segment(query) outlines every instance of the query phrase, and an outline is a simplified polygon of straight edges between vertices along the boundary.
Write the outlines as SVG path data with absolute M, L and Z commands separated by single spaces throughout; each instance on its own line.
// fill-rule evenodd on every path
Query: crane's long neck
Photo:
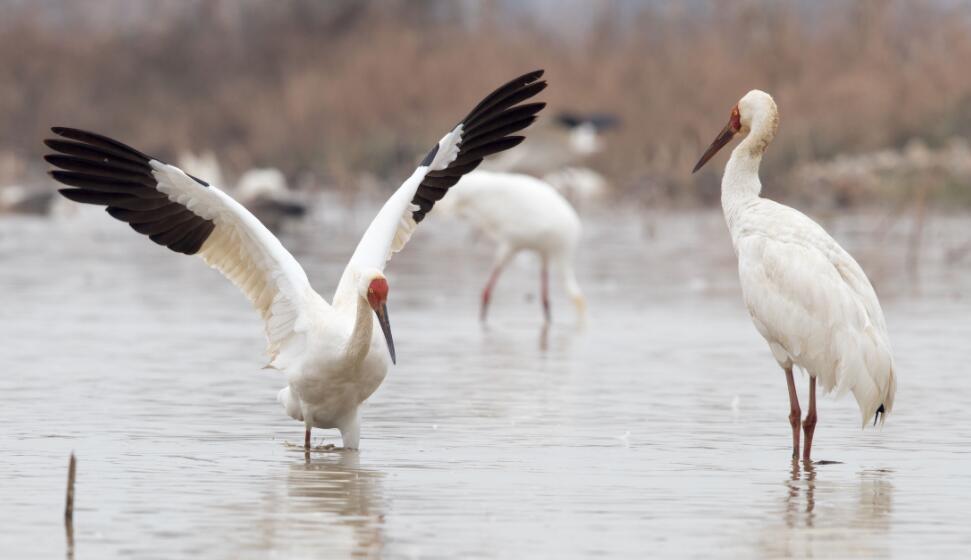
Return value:
M 353 362 L 359 362 L 366 356 L 371 344 L 374 319 L 373 318 L 373 311 L 367 301 L 358 295 L 356 298 L 354 325 L 346 347 L 346 354 L 348 359 Z
M 365 357 L 370 347 L 373 332 L 373 311 L 368 303 L 359 293 L 356 287 L 357 277 L 353 265 L 348 265 L 339 283 L 333 299 L 335 309 L 341 314 L 352 316 L 354 323 L 345 346 L 345 354 L 347 359 L 352 362 L 358 362 Z
M 768 145 L 774 137 L 778 121 L 776 114 L 768 114 L 753 120 L 750 132 L 735 148 L 726 166 L 721 185 L 721 198 L 723 210 L 729 229 L 733 231 L 740 215 L 751 201 L 758 199 L 761 191 L 761 183 L 759 177 L 759 170 L 763 155 Z

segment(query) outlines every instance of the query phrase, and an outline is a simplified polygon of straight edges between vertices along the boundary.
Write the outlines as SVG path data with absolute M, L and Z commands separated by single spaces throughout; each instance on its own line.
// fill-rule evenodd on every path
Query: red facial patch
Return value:
M 377 278 L 372 280 L 369 286 L 367 295 L 370 306 L 375 309 L 386 302 L 389 288 L 386 279 L 382 278 Z
M 739 110 L 737 105 L 733 107 L 730 119 L 730 123 L 731 127 L 734 132 L 738 132 L 741 128 L 740 115 Z

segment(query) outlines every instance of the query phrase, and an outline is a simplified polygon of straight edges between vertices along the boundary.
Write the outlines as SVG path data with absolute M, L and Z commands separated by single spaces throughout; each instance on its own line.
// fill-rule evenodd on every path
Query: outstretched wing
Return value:
M 485 157 L 514 147 L 523 141 L 524 137 L 513 134 L 531 125 L 545 103 L 523 103 L 546 88 L 546 81 L 539 81 L 545 71 L 537 70 L 519 77 L 505 84 L 480 101 L 470 113 L 435 145 L 409 179 L 405 181 L 384 205 L 366 231 L 351 259 L 352 264 L 382 269 L 393 253 L 402 249 L 419 223 L 432 208 L 462 176 L 476 168 Z
M 56 127 L 51 130 L 61 138 L 45 140 L 45 144 L 57 153 L 44 156 L 49 163 L 60 169 L 51 171 L 53 178 L 69 187 L 58 191 L 65 197 L 76 202 L 105 206 L 110 216 L 127 223 L 136 231 L 147 236 L 154 242 L 184 254 L 197 254 L 240 288 L 265 320 L 271 364 L 281 367 L 278 358 L 281 352 L 303 344 L 303 334 L 309 325 L 312 313 L 328 306 L 311 287 L 303 269 L 273 234 L 242 206 L 222 191 L 170 165 L 105 136 L 71 128 Z

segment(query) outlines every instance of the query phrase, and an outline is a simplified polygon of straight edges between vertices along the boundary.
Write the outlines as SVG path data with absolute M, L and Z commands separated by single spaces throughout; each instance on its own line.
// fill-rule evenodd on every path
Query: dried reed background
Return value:
M 950 1 L 784 2 L 602 2 L 583 34 L 557 32 L 544 17 L 510 8 L 508 3 L 435 1 L 216 1 L 160 2 L 117 0 L 94 2 L 0 0 L 0 152 L 13 161 L 38 162 L 47 128 L 53 124 L 88 127 L 121 137 L 152 153 L 175 159 L 174 149 L 213 149 L 232 174 L 254 165 L 275 165 L 292 177 L 312 177 L 314 183 L 352 190 L 365 171 L 381 180 L 398 178 L 483 92 L 513 74 L 539 66 L 548 69 L 550 112 L 563 109 L 612 111 L 625 123 L 609 139 L 609 150 L 592 161 L 624 194 L 652 195 L 668 203 L 715 201 L 718 164 L 696 177 L 687 174 L 699 153 L 723 124 L 734 101 L 753 86 L 772 92 L 783 111 L 780 135 L 769 153 L 763 175 L 775 196 L 805 186 L 791 179 L 800 165 L 837 156 L 903 146 L 916 137 L 933 149 L 953 138 L 971 137 L 971 3 Z M 33 167 L 8 165 L 7 175 L 31 174 Z

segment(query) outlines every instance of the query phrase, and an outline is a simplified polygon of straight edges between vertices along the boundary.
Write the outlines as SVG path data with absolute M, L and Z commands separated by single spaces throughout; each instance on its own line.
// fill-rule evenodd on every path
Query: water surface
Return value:
M 939 217 L 926 235 L 919 285 L 905 271 L 906 222 L 882 230 L 877 218 L 853 215 L 825 223 L 868 269 L 883 298 L 900 377 L 896 410 L 882 429 L 863 429 L 852 399 L 821 399 L 815 458 L 840 462 L 807 468 L 790 462 L 785 381 L 741 305 L 728 235 L 718 213 L 605 217 L 587 220 L 579 279 L 588 294 L 591 316 L 584 330 L 575 327 L 568 300 L 556 292 L 553 328 L 542 330 L 535 261 L 523 257 L 499 283 L 488 330 L 477 325 L 477 297 L 490 263 L 490 246 L 455 222 L 430 219 L 390 265 L 391 315 L 400 362 L 364 409 L 361 453 L 303 452 L 289 443 L 302 442 L 302 426 L 286 417 L 274 399 L 283 375 L 264 369 L 262 324 L 236 289 L 195 259 L 168 253 L 96 212 L 61 221 L 0 219 L 0 557 L 49 558 L 66 554 L 62 515 L 68 455 L 78 453 L 75 558 L 389 558 L 632 557 L 927 557 L 967 551 L 971 543 L 966 521 L 971 501 L 971 425 L 965 421 L 971 390 L 966 363 L 971 349 L 971 262 L 956 257 L 971 237 L 968 217 Z M 290 232 L 283 240 L 304 265 L 314 284 L 328 299 L 368 214 L 348 219 L 325 218 Z M 338 443 L 336 431 L 315 431 L 315 444 Z

